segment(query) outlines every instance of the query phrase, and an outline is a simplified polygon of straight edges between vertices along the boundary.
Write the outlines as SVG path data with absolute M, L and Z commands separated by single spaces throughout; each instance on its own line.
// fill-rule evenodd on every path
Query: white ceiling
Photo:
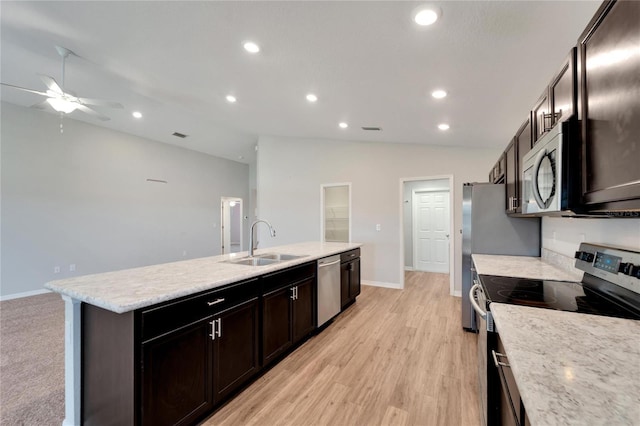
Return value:
M 5 83 L 41 90 L 45 87 L 37 74 L 47 74 L 61 82 L 61 60 L 53 46 L 62 45 L 79 55 L 67 59 L 66 88 L 83 97 L 112 99 L 125 105 L 124 111 L 95 107 L 112 119 L 103 123 L 78 111 L 70 114 L 71 118 L 247 163 L 255 158 L 254 147 L 260 135 L 479 147 L 505 147 L 601 2 L 597 1 L 437 1 L 443 17 L 432 27 L 420 28 L 411 19 L 412 11 L 423 2 L 385 1 L 275 2 L 271 1 L 117 2 L 51 2 L 1 1 L 1 81 Z M 40 96 L 2 87 L 2 100 L 27 107 L 43 100 Z M 243 51 L 242 42 L 250 39 L 260 44 L 262 51 L 255 56 Z M 434 88 L 446 88 L 450 96 L 438 102 L 429 95 Z M 317 94 L 319 101 L 312 105 L 304 98 L 309 91 Z M 448 122 L 452 128 L 444 133 L 435 127 L 441 122 Z M 381 132 L 363 132 L 361 126 L 380 126 Z M 226 94 L 234 94 L 239 102 L 230 105 L 225 99 Z M 135 109 L 145 114 L 140 121 L 130 117 Z M 190 135 L 184 140 L 170 135 L 175 131 Z M 345 131 L 337 126 L 341 120 L 351 125 Z

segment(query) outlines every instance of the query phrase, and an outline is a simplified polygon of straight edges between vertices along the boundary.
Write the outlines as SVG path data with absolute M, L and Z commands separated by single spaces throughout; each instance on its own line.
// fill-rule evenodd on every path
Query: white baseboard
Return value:
M 456 297 L 462 297 L 462 293 L 461 290 L 454 290 L 453 294 L 452 295 Z
M 414 270 L 413 266 L 405 266 L 404 269 L 406 271 L 412 271 Z
M 393 283 L 374 281 L 367 281 L 363 280 L 362 279 L 361 284 L 371 286 L 381 287 L 388 288 L 398 289 L 402 289 L 401 285 L 398 283 Z
M 0 297 L 0 301 L 3 301 L 15 299 L 26 297 L 43 294 L 50 293 L 50 290 L 44 289 L 40 290 L 37 290 L 25 292 L 17 293 L 1 296 Z

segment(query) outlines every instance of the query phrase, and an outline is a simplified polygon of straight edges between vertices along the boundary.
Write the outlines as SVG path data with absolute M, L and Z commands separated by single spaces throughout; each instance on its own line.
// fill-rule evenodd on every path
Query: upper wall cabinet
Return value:
M 623 215 L 640 214 L 640 1 L 606 1 L 600 8 L 578 41 L 579 88 L 581 97 L 581 109 L 579 115 L 582 126 L 582 202 L 588 212 L 610 212 L 615 215 L 622 210 L 627 211 Z
M 545 133 L 551 129 L 552 125 L 552 116 L 550 112 L 551 109 L 549 99 L 549 89 L 547 86 L 532 109 L 533 144 L 535 144 L 540 138 Z
M 503 157 L 506 158 L 506 171 L 505 175 L 506 193 L 506 212 L 510 214 L 518 214 L 522 213 L 522 200 L 523 194 L 521 194 L 521 176 L 523 168 L 523 156 L 530 151 L 532 147 L 532 120 L 529 116 L 520 127 L 516 133 L 511 143 L 507 148 Z
M 574 115 L 577 110 L 577 84 L 576 55 L 577 49 L 573 47 L 549 86 L 549 93 L 550 109 L 552 112 L 552 126 L 566 120 Z

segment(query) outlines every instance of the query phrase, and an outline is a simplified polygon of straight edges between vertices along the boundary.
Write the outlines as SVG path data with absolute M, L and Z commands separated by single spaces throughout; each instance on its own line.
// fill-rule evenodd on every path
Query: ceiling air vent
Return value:
M 362 130 L 369 131 L 380 131 L 383 130 L 379 127 L 362 127 Z
M 188 135 L 177 132 L 174 132 L 172 135 L 180 138 L 184 138 L 183 139 L 187 137 Z

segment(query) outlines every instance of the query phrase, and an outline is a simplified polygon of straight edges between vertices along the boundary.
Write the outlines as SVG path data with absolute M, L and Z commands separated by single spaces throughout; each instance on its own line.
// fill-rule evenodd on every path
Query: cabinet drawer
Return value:
M 243 302 L 257 296 L 259 291 L 258 280 L 255 279 L 234 284 L 183 299 L 143 310 L 141 314 L 141 337 L 143 341 L 155 337 L 202 318 Z
M 356 248 L 358 249 L 351 250 L 347 252 L 341 253 L 341 262 L 346 262 L 354 259 L 360 257 L 360 248 Z
M 287 286 L 293 283 L 315 276 L 317 267 L 316 262 L 310 262 L 305 264 L 263 276 L 263 293 L 266 293 L 272 290 L 278 289 L 280 287 Z

